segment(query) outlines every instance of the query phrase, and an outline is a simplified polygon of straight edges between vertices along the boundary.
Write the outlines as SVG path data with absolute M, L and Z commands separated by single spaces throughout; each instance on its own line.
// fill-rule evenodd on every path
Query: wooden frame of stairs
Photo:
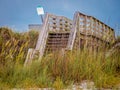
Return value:
M 81 41 L 82 41 L 86 42 L 83 44 L 86 46 L 90 46 L 96 48 L 96 49 L 102 45 L 100 44 L 106 43 L 104 44 L 109 44 L 115 41 L 115 34 L 113 29 L 107 25 L 95 18 L 91 16 L 86 15 L 79 12 L 77 12 L 74 14 L 73 25 L 70 35 L 67 48 L 70 50 L 72 50 L 77 47 L 78 49 L 78 47 L 81 48 Z M 77 41 L 77 46 L 76 44 Z
M 28 64 L 33 60 L 35 56 L 38 56 L 40 61 L 45 52 L 49 51 L 53 51 L 62 49 L 63 51 L 63 48 L 69 50 L 77 49 L 77 50 L 84 46 L 86 46 L 93 49 L 97 49 L 99 47 L 103 44 L 105 45 L 108 44 L 108 45 L 113 42 L 114 42 L 115 38 L 115 34 L 113 29 L 107 25 L 95 18 L 91 16 L 86 15 L 79 12 L 75 12 L 74 16 L 73 21 L 63 16 L 57 16 L 52 14 L 46 13 L 42 27 L 42 29 L 40 33 L 39 34 L 38 40 L 35 49 L 32 49 L 28 50 L 28 54 L 24 65 L 26 66 Z

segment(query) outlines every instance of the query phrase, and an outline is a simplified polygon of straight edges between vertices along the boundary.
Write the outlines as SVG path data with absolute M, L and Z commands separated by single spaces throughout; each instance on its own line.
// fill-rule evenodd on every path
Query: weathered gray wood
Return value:
M 39 58 L 41 58 L 47 50 L 51 51 L 58 50 L 64 48 L 65 48 L 69 50 L 73 50 L 75 48 L 79 50 L 82 46 L 82 45 L 88 47 L 93 48 L 95 49 L 99 47 L 103 44 L 105 44 L 104 45 L 109 43 L 114 42 L 115 38 L 115 35 L 114 30 L 107 25 L 95 18 L 91 16 L 86 15 L 79 12 L 76 12 L 74 15 L 73 21 L 63 16 L 57 16 L 52 14 L 46 13 L 42 27 L 42 29 L 39 35 L 35 50 L 31 50 L 31 48 L 28 52 L 28 54 L 26 59 L 25 64 L 28 64 L 26 63 L 32 60 L 35 55 L 36 52 L 40 53 L 39 54 Z M 67 35 L 68 32 L 71 35 Z M 54 35 L 49 35 L 52 33 Z
M 46 42 L 49 37 L 48 36 L 50 31 L 59 32 L 59 33 L 64 32 L 68 33 L 66 32 L 70 31 L 72 23 L 72 21 L 66 18 L 67 17 L 52 15 L 54 14 L 49 14 L 47 13 L 43 24 L 42 31 L 40 32 L 36 47 L 36 50 L 39 50 L 39 57 L 41 58 L 43 55 L 45 51 L 46 46 Z
M 77 31 L 77 22 L 79 21 L 77 21 L 79 17 L 78 18 L 79 14 L 77 11 L 74 15 L 73 23 L 72 30 L 71 30 L 69 39 L 67 49 L 72 50 L 74 43 Z
M 94 40 L 94 43 L 96 43 L 95 46 L 96 46 L 98 42 L 102 40 L 103 41 L 107 43 L 110 43 L 115 41 L 114 30 L 102 22 L 95 18 L 91 16 L 86 15 L 79 12 L 76 12 L 74 16 L 72 29 L 70 35 L 67 48 L 70 50 L 72 50 L 74 46 L 75 40 L 76 40 L 78 39 L 74 39 L 76 38 L 76 33 L 79 33 L 84 34 L 84 38 L 86 42 L 86 46 L 88 42 L 89 44 L 91 40 L 88 40 L 88 38 L 92 38 L 93 37 L 88 37 L 88 35 L 98 38 L 99 39 Z M 81 41 L 79 40 L 82 38 L 79 38 L 78 41 L 75 42 Z M 81 37 L 80 35 L 79 37 Z
M 34 55 L 34 49 L 30 48 L 28 50 L 27 56 L 25 61 L 24 66 L 28 66 L 27 65 L 32 63 L 33 53 Z

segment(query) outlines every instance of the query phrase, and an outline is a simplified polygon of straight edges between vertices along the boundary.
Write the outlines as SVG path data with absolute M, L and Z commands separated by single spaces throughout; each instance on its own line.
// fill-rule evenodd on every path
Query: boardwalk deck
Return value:
M 79 12 L 76 12 L 74 15 L 73 21 L 63 16 L 57 16 L 52 14 L 46 13 L 46 15 L 43 23 L 41 32 L 40 32 L 36 46 L 36 47 L 32 56 L 28 57 L 26 60 L 27 62 L 32 59 L 33 59 L 34 55 L 34 53 L 38 53 L 40 59 L 45 53 L 46 53 L 54 51 L 65 48 L 69 50 L 78 49 L 79 47 L 79 49 L 85 46 L 86 46 L 93 49 L 97 49 L 101 46 L 109 45 L 111 43 L 115 41 L 115 34 L 113 29 L 99 20 L 91 16 L 86 15 Z M 30 55 L 29 52 L 28 54 Z M 32 57 L 31 59 L 29 58 Z
M 114 42 L 115 38 L 114 30 L 110 27 L 97 19 L 91 16 L 88 16 L 79 12 L 76 12 L 74 16 L 73 22 L 73 26 L 71 31 L 68 43 L 68 49 L 72 50 L 75 47 L 80 48 L 83 41 L 84 43 L 84 45 L 89 46 L 91 46 L 95 48 L 102 46 L 100 45 L 104 43 L 105 44 L 109 44 L 113 42 Z

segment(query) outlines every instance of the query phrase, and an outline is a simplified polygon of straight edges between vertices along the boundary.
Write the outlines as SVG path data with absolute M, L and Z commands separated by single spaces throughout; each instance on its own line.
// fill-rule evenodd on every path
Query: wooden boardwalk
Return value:
M 77 48 L 79 47 L 80 48 L 86 45 L 86 46 L 90 48 L 91 47 L 96 49 L 103 45 L 103 44 L 107 45 L 106 44 L 110 45 L 109 44 L 115 41 L 115 34 L 113 29 L 107 25 L 95 18 L 91 16 L 88 16 L 79 12 L 76 12 L 74 16 L 73 22 L 73 26 L 70 34 L 68 45 L 68 49 L 72 50 L 75 46 L 75 49 L 77 46 Z
M 91 16 L 86 15 L 79 12 L 76 12 L 74 15 L 73 21 L 63 16 L 57 16 L 52 14 L 46 13 L 46 15 L 43 23 L 41 32 L 40 32 L 36 46 L 37 47 L 33 50 L 32 51 L 34 52 L 28 52 L 28 55 L 25 62 L 25 65 L 30 62 L 34 57 L 36 53 L 40 59 L 45 53 L 54 52 L 54 51 L 64 49 L 62 48 L 69 50 L 74 50 L 72 49 L 78 50 L 82 48 L 83 47 L 87 47 L 93 49 L 99 49 L 99 47 L 109 45 L 115 41 L 115 34 L 113 29 L 99 20 Z M 28 57 L 29 55 L 33 55 L 32 56 Z M 30 54 L 31 53 L 33 54 Z

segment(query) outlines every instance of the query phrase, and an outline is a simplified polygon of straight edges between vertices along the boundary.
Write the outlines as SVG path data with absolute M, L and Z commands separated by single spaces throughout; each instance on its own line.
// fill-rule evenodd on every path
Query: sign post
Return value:
M 44 10 L 42 6 L 38 6 L 37 9 L 38 16 L 39 14 L 41 17 L 42 24 L 43 22 L 43 16 L 41 15 L 44 15 Z

